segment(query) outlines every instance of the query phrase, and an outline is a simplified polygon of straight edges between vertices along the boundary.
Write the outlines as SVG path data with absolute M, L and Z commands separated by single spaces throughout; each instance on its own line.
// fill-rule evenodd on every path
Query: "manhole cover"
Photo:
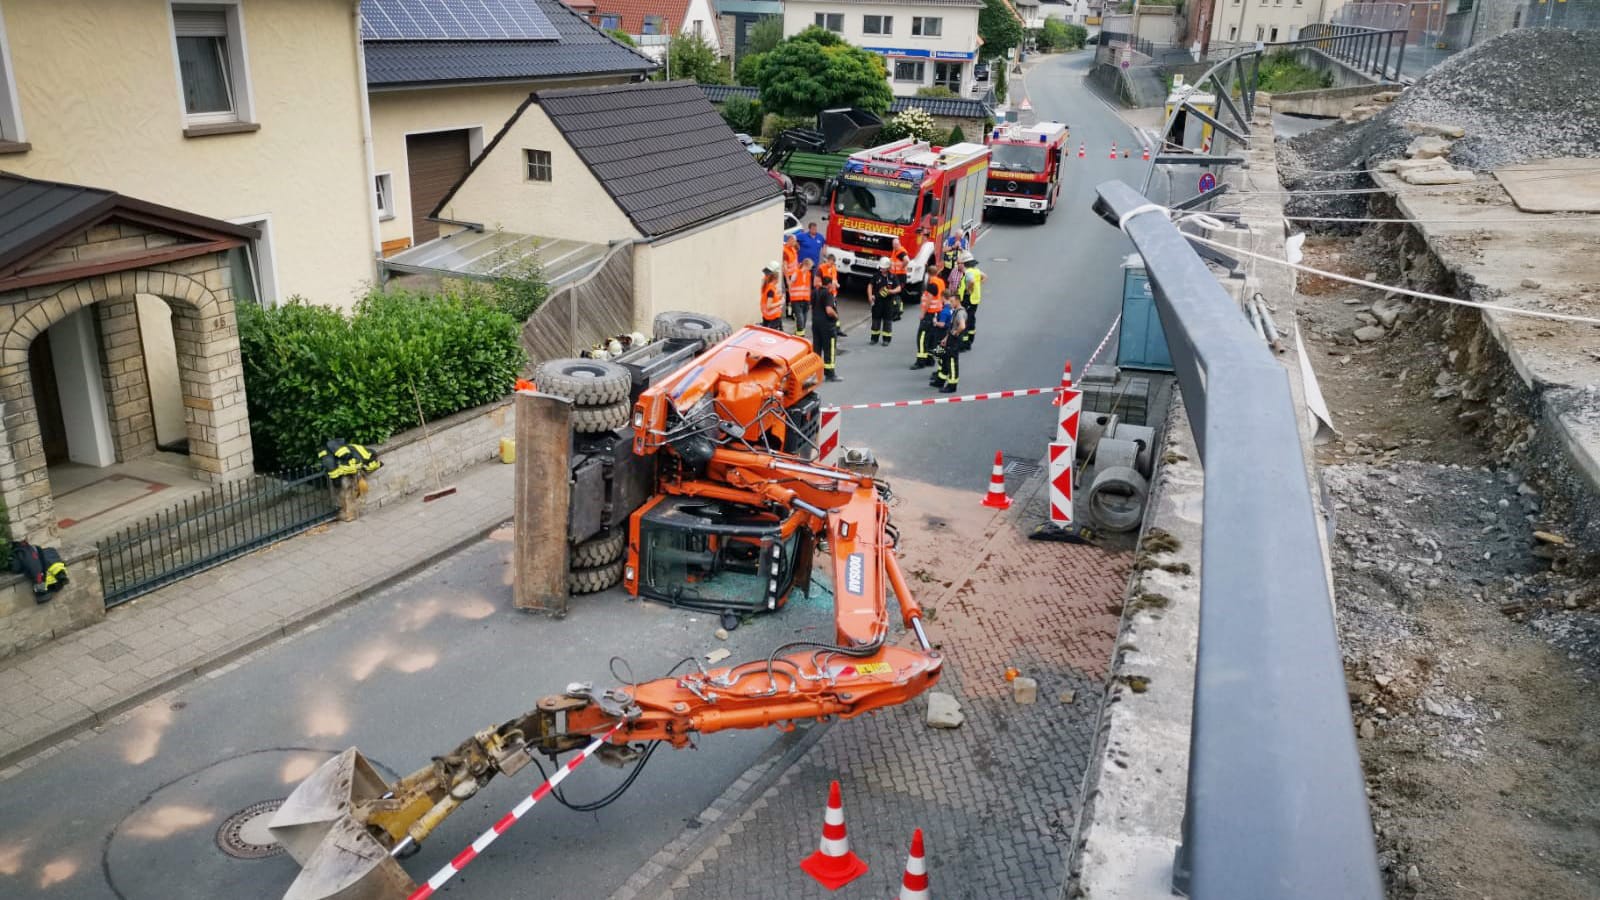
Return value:
M 233 858 L 251 860 L 267 859 L 285 853 L 284 848 L 273 840 L 267 828 L 271 815 L 283 804 L 282 798 L 254 803 L 232 815 L 220 826 L 216 834 L 216 844 L 224 853 Z
M 1008 459 L 1004 462 L 1003 471 L 1005 477 L 1018 480 L 1026 480 L 1039 472 L 1041 467 L 1035 463 L 1018 459 Z

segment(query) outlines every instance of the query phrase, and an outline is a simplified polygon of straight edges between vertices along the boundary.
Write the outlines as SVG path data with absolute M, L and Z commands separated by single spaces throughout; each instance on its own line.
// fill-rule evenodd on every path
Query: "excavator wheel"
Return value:
M 632 384 L 632 376 L 628 369 L 616 363 L 602 360 L 572 358 L 551 360 L 538 364 L 533 379 L 542 392 L 571 399 L 577 406 L 604 406 L 624 402 L 628 399 Z
M 595 593 L 611 587 L 621 581 L 624 562 L 620 559 L 612 563 L 592 568 L 572 568 L 568 576 L 568 588 L 570 593 L 576 595 Z
M 581 434 L 597 433 L 612 431 L 627 425 L 631 408 L 626 401 L 603 406 L 577 406 L 572 411 L 572 423 L 574 431 Z
M 577 544 L 573 549 L 571 556 L 571 565 L 574 569 L 604 566 L 620 560 L 626 548 L 627 533 L 619 530 L 613 534 L 596 538 Z
M 732 333 L 732 326 L 723 319 L 695 312 L 679 311 L 671 311 L 658 314 L 654 320 L 653 333 L 656 340 L 676 338 L 685 339 L 703 339 L 708 346 L 726 338 Z

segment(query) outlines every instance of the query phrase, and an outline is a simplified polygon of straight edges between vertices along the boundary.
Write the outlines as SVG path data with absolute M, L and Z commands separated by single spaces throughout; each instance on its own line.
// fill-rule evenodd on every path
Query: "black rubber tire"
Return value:
M 606 406 L 628 400 L 632 379 L 629 370 L 618 364 L 603 360 L 570 358 L 544 361 L 535 368 L 533 380 L 540 391 L 572 400 L 577 406 Z
M 617 584 L 622 579 L 624 563 L 619 561 L 601 566 L 589 568 L 574 568 L 569 571 L 567 582 L 569 593 L 579 595 L 594 593 L 605 590 Z
M 628 424 L 631 408 L 630 404 L 625 401 L 604 406 L 575 406 L 572 411 L 572 426 L 575 433 L 585 434 L 607 432 L 622 428 Z
M 820 182 L 807 179 L 797 183 L 796 188 L 801 197 L 805 200 L 807 206 L 815 206 L 822 198 L 823 187 Z
M 704 340 L 708 346 L 724 339 L 732 334 L 732 326 L 726 321 L 714 316 L 689 311 L 671 311 L 658 314 L 653 322 L 653 337 L 658 340 L 675 338 L 698 339 Z
M 573 569 L 598 567 L 608 565 L 621 559 L 626 551 L 627 534 L 620 530 L 612 534 L 599 537 L 580 543 L 573 548 L 570 558 L 570 564 Z

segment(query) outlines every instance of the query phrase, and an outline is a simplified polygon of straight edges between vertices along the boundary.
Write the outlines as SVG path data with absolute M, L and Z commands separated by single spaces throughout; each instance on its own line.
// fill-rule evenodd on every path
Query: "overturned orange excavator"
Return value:
M 930 645 L 895 554 L 896 534 L 888 519 L 889 488 L 872 473 L 822 465 L 780 448 L 793 446 L 791 408 L 815 391 L 823 367 L 805 339 L 750 326 L 726 338 L 639 394 L 632 411 L 633 453 L 657 456 L 656 493 L 631 518 L 625 579 L 635 594 L 677 593 L 676 601 L 716 608 L 728 600 L 699 595 L 707 582 L 760 595 L 770 609 L 794 581 L 808 577 L 814 550 L 824 548 L 831 557 L 836 630 L 833 641 L 794 641 L 775 648 L 766 656 L 726 667 L 703 667 L 638 684 L 602 689 L 580 683 L 542 699 L 527 713 L 479 732 L 417 771 L 389 785 L 354 747 L 329 761 L 296 789 L 272 818 L 271 832 L 303 868 L 285 900 L 407 898 L 416 886 L 397 860 L 420 845 L 440 823 L 499 774 L 514 775 L 540 753 L 552 760 L 616 729 L 599 755 L 613 764 L 639 764 L 661 742 L 684 748 L 695 734 L 852 717 L 910 700 L 937 682 L 943 661 Z M 892 587 L 916 646 L 891 645 L 887 593 Z

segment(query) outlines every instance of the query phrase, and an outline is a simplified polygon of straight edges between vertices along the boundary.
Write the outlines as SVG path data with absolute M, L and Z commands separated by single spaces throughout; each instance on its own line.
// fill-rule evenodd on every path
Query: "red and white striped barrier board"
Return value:
M 1059 410 L 1056 442 L 1076 444 L 1077 440 L 1081 413 L 1083 391 L 1073 388 L 1060 389 L 1058 400 Z
M 847 405 L 837 408 L 844 410 L 859 410 L 924 406 L 998 399 L 1006 399 L 1053 394 L 1059 388 L 1031 388 L 982 393 L 950 397 L 925 398 L 921 399 Z
M 840 442 L 841 412 L 840 407 L 823 407 L 820 412 L 820 422 L 818 436 L 818 464 L 835 465 L 841 452 Z
M 1073 466 L 1075 455 L 1075 444 L 1053 442 L 1048 445 L 1050 520 L 1054 525 L 1067 526 L 1073 522 Z
M 430 897 L 455 875 L 463 869 L 496 839 L 520 819 L 616 733 L 622 724 L 618 723 L 605 733 L 596 738 L 491 827 L 476 839 L 471 844 L 408 896 L 408 900 L 425 900 Z

